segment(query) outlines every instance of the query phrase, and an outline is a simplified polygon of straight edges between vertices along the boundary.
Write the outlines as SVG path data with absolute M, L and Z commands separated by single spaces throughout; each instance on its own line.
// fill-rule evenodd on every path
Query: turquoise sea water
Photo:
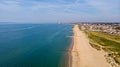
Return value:
M 65 58 L 67 55 L 67 51 L 69 47 L 71 42 L 71 38 L 67 37 L 72 35 L 72 25 L 62 24 L 0 24 L 0 67 L 64 67 L 65 64 L 67 59 Z

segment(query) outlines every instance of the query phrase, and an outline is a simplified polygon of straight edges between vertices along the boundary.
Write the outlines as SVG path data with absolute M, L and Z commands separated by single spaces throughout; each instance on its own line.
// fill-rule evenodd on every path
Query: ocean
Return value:
M 68 54 L 67 53 L 69 48 L 71 44 L 71 38 L 68 36 L 72 36 L 72 25 L 68 24 L 0 24 L 0 67 L 65 67 L 68 61 L 67 62 L 67 58 Z

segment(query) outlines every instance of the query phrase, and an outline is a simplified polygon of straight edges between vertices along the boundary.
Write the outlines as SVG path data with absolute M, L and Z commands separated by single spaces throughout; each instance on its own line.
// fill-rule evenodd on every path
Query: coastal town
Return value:
M 96 31 L 101 32 L 108 33 L 108 34 L 120 36 L 120 23 L 81 23 L 81 29 L 84 30 Z

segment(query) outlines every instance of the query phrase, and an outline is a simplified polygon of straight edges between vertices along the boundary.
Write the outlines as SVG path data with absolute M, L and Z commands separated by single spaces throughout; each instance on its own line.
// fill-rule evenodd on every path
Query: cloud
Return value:
M 12 20 L 19 21 L 50 21 L 81 21 L 101 21 L 111 21 L 113 20 L 120 21 L 118 18 L 120 17 L 120 7 L 119 5 L 120 1 L 118 0 L 87 0 L 38 0 L 40 1 L 36 0 L 1 0 L 0 3 L 0 20 L 1 22 L 4 18 L 4 21 L 14 21 Z
M 120 12 L 120 4 L 119 6 L 120 0 L 86 0 L 86 1 L 88 4 L 89 5 L 100 11 L 100 12 L 104 14 L 109 14 L 117 12 L 115 11 Z
M 15 10 L 19 7 L 18 2 L 14 1 L 3 1 L 1 2 L 0 3 L 0 10 L 3 11 L 11 11 L 12 9 L 16 9 Z

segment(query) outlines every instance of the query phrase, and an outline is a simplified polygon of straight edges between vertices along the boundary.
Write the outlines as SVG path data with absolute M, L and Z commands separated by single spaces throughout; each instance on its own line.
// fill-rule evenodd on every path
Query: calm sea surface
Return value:
M 0 24 L 0 67 L 60 67 L 60 66 L 64 67 L 64 63 L 65 64 L 67 59 L 65 58 L 67 55 L 67 51 L 69 47 L 71 42 L 71 38 L 67 37 L 72 35 L 72 25 L 62 24 Z

